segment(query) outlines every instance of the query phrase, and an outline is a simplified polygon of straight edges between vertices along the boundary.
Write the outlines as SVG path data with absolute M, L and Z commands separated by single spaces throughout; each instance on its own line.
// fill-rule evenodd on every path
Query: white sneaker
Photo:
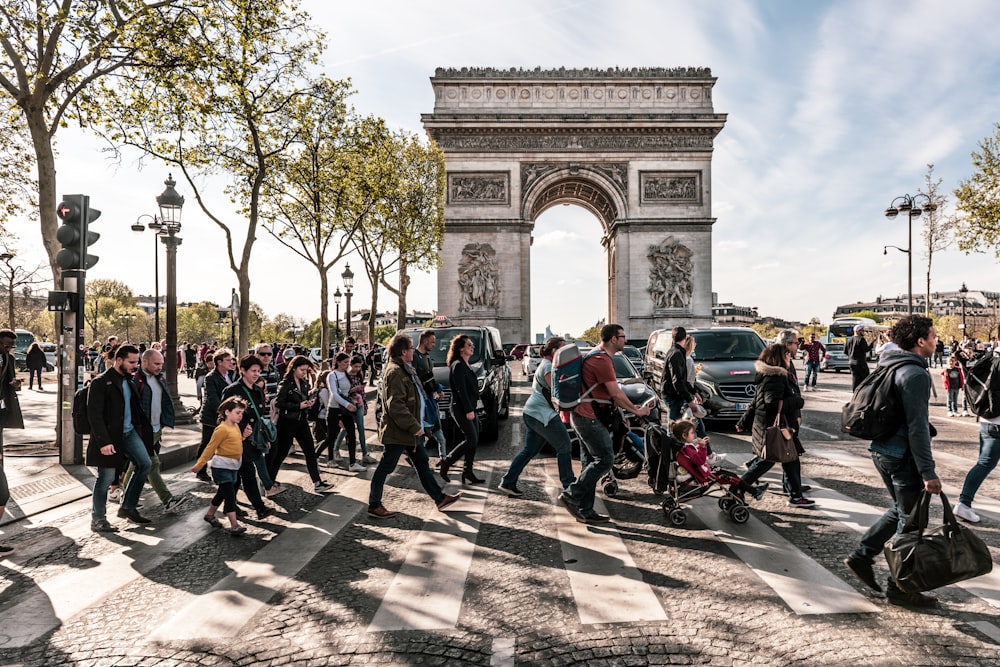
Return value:
M 361 462 L 367 465 L 376 464 L 380 461 L 369 454 L 365 454 L 362 458 Z
M 728 456 L 724 453 L 713 453 L 707 457 L 707 463 L 714 465 L 719 464 Z
M 967 410 L 963 410 L 961 414 L 962 417 L 966 417 L 971 416 L 969 412 Z
M 367 467 L 364 466 L 357 462 L 349 467 L 349 471 L 354 472 L 363 472 L 367 471 Z
M 954 509 L 954 514 L 958 517 L 966 521 L 973 523 L 978 523 L 980 519 L 979 515 L 966 505 L 962 503 L 958 503 Z
M 950 411 L 948 412 L 947 413 L 947 417 L 954 417 L 955 415 L 955 413 L 951 411 Z
M 120 503 L 123 496 L 122 487 L 117 487 L 109 490 L 108 495 L 108 500 L 115 503 Z

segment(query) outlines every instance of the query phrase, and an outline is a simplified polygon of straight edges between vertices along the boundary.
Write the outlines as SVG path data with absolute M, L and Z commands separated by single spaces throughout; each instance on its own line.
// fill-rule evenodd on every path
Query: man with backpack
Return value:
M 617 324 L 607 324 L 601 330 L 601 344 L 584 357 L 581 374 L 584 397 L 571 413 L 571 423 L 582 443 L 581 455 L 583 468 L 576 480 L 561 493 L 560 500 L 580 523 L 594 524 L 609 522 L 611 518 L 594 510 L 596 485 L 612 468 L 614 457 L 611 429 L 613 422 L 613 411 L 619 407 L 640 416 L 649 415 L 650 406 L 638 407 L 631 402 L 618 384 L 611 356 L 625 348 L 626 338 L 623 327 Z
M 960 348 L 955 353 L 966 374 L 966 403 L 979 418 L 980 433 L 979 438 L 979 455 L 976 463 L 966 475 L 958 503 L 954 510 L 955 515 L 968 522 L 977 523 L 981 518 L 972 508 L 972 503 L 979 488 L 1000 461 L 1000 356 L 995 352 L 986 358 L 976 359 L 974 351 Z
M 899 348 L 886 350 L 879 359 L 876 374 L 884 367 L 893 366 L 890 391 L 896 391 L 896 427 L 886 435 L 873 439 L 869 447 L 874 464 L 894 503 L 862 537 L 858 546 L 844 561 L 845 565 L 870 588 L 881 591 L 872 567 L 875 557 L 882 552 L 885 544 L 900 529 L 924 490 L 936 494 L 941 492 L 942 485 L 936 474 L 931 448 L 932 428 L 929 421 L 928 406 L 932 382 L 925 366 L 936 348 L 937 335 L 931 319 L 921 315 L 909 315 L 897 322 L 892 331 L 892 340 Z M 927 607 L 937 604 L 936 598 L 920 593 L 903 593 L 889 577 L 886 594 L 889 602 L 897 605 Z M 855 395 L 862 395 L 864 388 Z

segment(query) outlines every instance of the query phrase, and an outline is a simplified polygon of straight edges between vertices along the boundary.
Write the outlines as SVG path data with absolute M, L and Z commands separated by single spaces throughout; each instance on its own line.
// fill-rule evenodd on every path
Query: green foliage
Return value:
M 122 312 L 142 312 L 138 307 L 138 301 L 130 287 L 121 281 L 110 279 L 94 279 L 86 282 L 85 291 L 85 310 L 84 314 L 85 326 L 90 326 L 90 337 L 96 340 L 103 340 L 124 330 L 123 320 L 117 315 Z
M 215 341 L 227 345 L 230 337 L 230 329 L 228 325 L 228 319 L 225 320 L 225 326 L 217 325 L 220 321 L 218 307 L 209 302 L 203 301 L 177 310 L 177 337 L 179 341 L 200 342 L 210 342 Z
M 979 143 L 980 151 L 971 153 L 974 172 L 968 179 L 959 182 L 959 186 L 954 192 L 961 217 L 956 223 L 956 236 L 960 250 L 982 252 L 992 250 L 995 256 L 1000 258 L 1000 123 L 996 123 L 993 136 L 987 137 Z
M 881 315 L 870 310 L 862 310 L 853 312 L 843 317 L 850 317 L 867 318 L 872 320 L 879 324 L 881 323 L 883 319 Z
M 778 331 L 771 323 L 755 322 L 749 326 L 760 335 L 765 340 L 772 340 L 777 335 Z
M 579 339 L 587 340 L 598 344 L 601 340 L 601 327 L 597 326 L 593 326 L 585 330 L 579 337 Z
M 384 345 L 388 343 L 395 334 L 397 330 L 396 326 L 392 325 L 384 325 L 375 327 L 375 332 L 374 341 Z

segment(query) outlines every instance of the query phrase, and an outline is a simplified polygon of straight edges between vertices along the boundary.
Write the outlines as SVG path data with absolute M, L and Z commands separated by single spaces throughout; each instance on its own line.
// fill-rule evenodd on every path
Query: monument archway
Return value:
M 570 202 L 591 210 L 601 223 L 608 264 L 608 320 L 623 324 L 630 338 L 643 338 L 655 329 L 673 325 L 708 326 L 712 321 L 711 258 L 711 159 L 714 139 L 725 124 L 726 115 L 713 112 L 711 91 L 715 80 L 706 68 L 558 69 L 553 70 L 441 69 L 431 79 L 435 94 L 435 112 L 421 116 L 427 132 L 445 152 L 447 179 L 443 265 L 438 275 L 438 310 L 457 324 L 488 324 L 499 328 L 505 341 L 524 342 L 530 339 L 530 246 L 534 220 L 549 207 Z M 579 300 L 581 295 L 567 294 L 566 299 Z

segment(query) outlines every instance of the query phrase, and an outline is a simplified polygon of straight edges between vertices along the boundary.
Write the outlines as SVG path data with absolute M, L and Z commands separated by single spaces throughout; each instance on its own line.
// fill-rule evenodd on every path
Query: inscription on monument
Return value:
M 447 177 L 447 204 L 508 205 L 510 200 L 509 181 L 509 172 L 448 172 Z
M 501 278 L 495 250 L 490 244 L 470 243 L 464 247 L 458 269 L 458 282 L 460 294 L 459 311 L 466 312 L 488 310 L 496 310 L 500 307 Z
M 640 172 L 640 187 L 641 203 L 686 203 L 701 204 L 701 176 L 699 172 Z
M 655 311 L 680 309 L 690 310 L 692 290 L 691 278 L 693 266 L 691 249 L 680 243 L 670 236 L 658 245 L 651 245 L 647 256 L 650 261 L 650 285 L 649 290 Z
M 665 151 L 712 150 L 713 135 L 611 135 L 569 134 L 477 135 L 441 132 L 435 138 L 441 148 L 452 151 L 480 151 L 515 152 L 545 150 L 554 151 L 626 151 L 636 153 Z

